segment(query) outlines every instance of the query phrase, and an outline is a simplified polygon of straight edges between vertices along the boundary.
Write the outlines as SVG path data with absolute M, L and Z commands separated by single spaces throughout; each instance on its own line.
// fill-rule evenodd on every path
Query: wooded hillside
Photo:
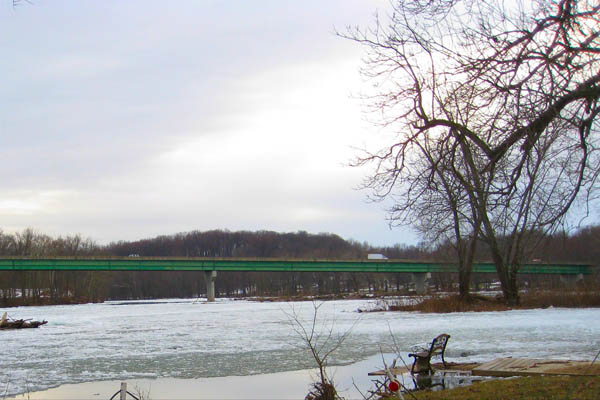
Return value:
M 440 244 L 434 247 L 398 245 L 391 247 L 378 247 L 343 239 L 333 234 L 310 234 L 306 232 L 280 233 L 269 231 L 248 232 L 244 231 L 233 232 L 221 230 L 187 232 L 130 242 L 121 241 L 102 246 L 76 235 L 56 238 L 28 229 L 16 234 L 0 233 L 0 255 L 17 256 L 88 256 L 92 255 L 115 256 L 137 255 L 142 256 L 219 257 L 273 257 L 335 259 L 355 259 L 366 258 L 368 253 L 381 253 L 396 259 L 424 259 L 451 262 L 451 243 Z M 1 271 L 0 276 L 0 305 L 37 304 L 101 301 L 108 299 L 135 299 L 177 297 L 199 297 L 205 295 L 204 272 L 107 272 L 35 271 L 21 272 Z M 357 292 L 361 289 L 373 292 L 408 290 L 411 277 L 407 274 L 327 273 L 220 272 L 216 284 L 219 296 L 291 296 L 305 294 L 333 294 Z M 596 264 L 600 257 L 600 247 L 593 245 L 600 241 L 600 226 L 591 226 L 571 234 L 559 234 L 548 238 L 532 257 L 545 262 L 583 262 Z M 430 283 L 441 289 L 451 289 L 456 277 L 448 273 L 435 275 Z M 474 276 L 475 285 L 489 283 L 494 276 Z M 478 259 L 485 260 L 487 255 L 482 245 Z

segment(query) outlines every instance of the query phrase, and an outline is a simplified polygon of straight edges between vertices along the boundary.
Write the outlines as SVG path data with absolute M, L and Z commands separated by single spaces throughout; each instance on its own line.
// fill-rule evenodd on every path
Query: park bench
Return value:
M 411 370 L 411 374 L 418 373 L 422 373 L 426 372 L 431 373 L 433 370 L 431 366 L 431 358 L 435 356 L 440 356 L 445 369 L 447 366 L 444 357 L 445 349 L 450 335 L 446 334 L 441 334 L 435 338 L 428 347 L 421 348 L 412 353 L 408 354 L 409 357 L 414 357 L 414 361 Z

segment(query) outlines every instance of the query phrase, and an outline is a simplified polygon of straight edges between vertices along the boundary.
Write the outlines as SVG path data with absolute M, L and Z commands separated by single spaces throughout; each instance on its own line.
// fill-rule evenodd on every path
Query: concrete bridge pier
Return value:
M 207 288 L 207 301 L 210 302 L 214 302 L 215 300 L 215 282 L 217 275 L 217 271 L 212 270 L 214 271 L 205 271 L 205 277 Z
M 426 284 L 429 279 L 431 279 L 431 273 L 427 272 L 420 272 L 416 273 L 412 273 L 413 283 L 414 281 L 416 293 L 420 295 L 424 294 L 427 292 L 427 288 Z
M 584 274 L 581 273 L 577 274 L 561 274 L 560 277 L 560 281 L 566 286 L 570 288 L 574 288 L 578 282 L 584 280 L 583 275 Z

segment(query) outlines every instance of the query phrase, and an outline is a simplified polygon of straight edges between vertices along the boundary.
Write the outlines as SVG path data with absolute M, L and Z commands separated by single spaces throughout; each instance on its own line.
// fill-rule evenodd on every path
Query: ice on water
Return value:
M 63 384 L 101 380 L 164 377 L 189 378 L 258 374 L 309 368 L 315 366 L 290 324 L 289 317 L 294 313 L 309 326 L 313 313 L 313 304 L 309 302 L 281 303 L 242 301 L 223 299 L 211 304 L 192 299 L 188 300 L 113 302 L 98 304 L 17 308 L 7 310 L 13 317 L 49 320 L 49 324 L 38 329 L 0 331 L 0 397 L 50 388 Z M 319 309 L 318 317 L 325 334 L 332 325 L 335 332 L 343 332 L 351 328 L 352 334 L 335 354 L 334 365 L 351 363 L 392 348 L 391 331 L 401 351 L 408 352 L 414 344 L 425 342 L 443 332 L 452 335 L 446 353 L 450 361 L 484 361 L 503 356 L 520 356 L 571 359 L 592 359 L 600 347 L 600 309 L 552 309 L 478 313 L 429 314 L 394 312 L 357 313 L 358 309 L 370 308 L 373 301 L 364 300 L 326 301 Z

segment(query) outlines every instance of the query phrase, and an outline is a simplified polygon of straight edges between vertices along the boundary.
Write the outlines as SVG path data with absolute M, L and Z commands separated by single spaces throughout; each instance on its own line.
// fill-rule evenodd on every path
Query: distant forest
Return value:
M 365 259 L 369 253 L 380 253 L 391 259 L 431 260 L 452 263 L 452 243 L 444 243 L 433 246 L 419 245 L 396 245 L 392 247 L 379 247 L 344 239 L 334 234 L 310 234 L 306 232 L 280 233 L 269 231 L 241 231 L 233 232 L 224 230 L 194 231 L 129 242 L 121 241 L 102 246 L 78 235 L 54 238 L 27 228 L 23 232 L 12 234 L 0 233 L 0 256 L 130 256 L 227 257 L 268 257 L 320 259 Z M 139 299 L 177 297 L 203 297 L 206 292 L 204 272 L 140 272 L 34 271 L 22 272 L 0 271 L 0 305 L 94 302 L 110 299 Z M 324 295 L 366 292 L 374 293 L 409 292 L 411 279 L 410 274 L 241 272 L 220 272 L 216 281 L 217 295 L 230 297 Z M 584 228 L 570 234 L 562 233 L 547 237 L 531 258 L 536 262 L 579 262 L 597 265 L 600 258 L 600 224 Z M 430 283 L 438 289 L 452 290 L 457 278 L 451 273 L 440 273 L 433 276 Z M 492 275 L 475 275 L 473 277 L 474 289 L 489 286 L 496 278 Z M 548 285 L 555 283 L 553 279 L 523 276 L 527 284 Z M 481 245 L 477 259 L 483 261 L 490 259 Z

